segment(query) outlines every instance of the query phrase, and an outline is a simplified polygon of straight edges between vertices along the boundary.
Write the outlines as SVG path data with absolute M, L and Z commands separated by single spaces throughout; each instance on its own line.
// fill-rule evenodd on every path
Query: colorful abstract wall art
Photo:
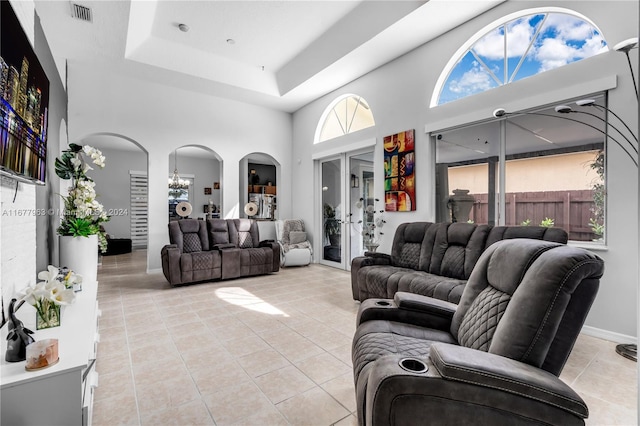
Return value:
M 415 186 L 415 156 L 414 129 L 384 137 L 384 144 L 385 192 L 385 211 L 416 211 Z

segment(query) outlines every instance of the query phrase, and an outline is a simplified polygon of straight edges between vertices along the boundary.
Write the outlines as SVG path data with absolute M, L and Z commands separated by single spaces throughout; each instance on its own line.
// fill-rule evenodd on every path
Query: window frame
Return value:
M 570 15 L 586 22 L 596 29 L 602 37 L 606 44 L 607 49 L 610 49 L 603 32 L 593 21 L 584 15 L 576 11 L 570 9 L 558 7 L 540 7 L 526 9 L 511 13 L 500 18 L 483 27 L 469 38 L 466 42 L 461 45 L 451 57 L 444 67 L 437 80 L 433 90 L 429 107 L 432 108 L 482 93 L 492 89 L 483 90 L 484 91 L 443 103 L 439 103 L 442 92 L 451 75 L 459 61 L 464 57 L 477 42 L 491 32 L 515 20 L 528 16 L 539 14 L 550 14 L 552 13 Z M 494 88 L 510 84 L 515 81 L 509 81 Z M 580 60 L 571 62 L 579 62 Z M 534 75 L 541 74 L 539 72 Z
M 340 137 L 344 136 L 366 129 L 370 128 L 375 126 L 375 118 L 369 102 L 365 98 L 360 95 L 350 93 L 337 96 L 327 107 L 319 119 L 314 138 L 314 144 L 317 144 L 333 140 Z M 327 121 L 338 105 L 343 101 L 347 100 L 349 98 L 358 98 L 358 104 L 363 103 L 368 107 L 372 123 L 370 126 L 351 131 L 350 127 L 345 131 L 343 128 L 344 133 L 341 135 L 326 139 L 321 139 L 323 129 Z M 354 117 L 357 109 L 354 112 Z

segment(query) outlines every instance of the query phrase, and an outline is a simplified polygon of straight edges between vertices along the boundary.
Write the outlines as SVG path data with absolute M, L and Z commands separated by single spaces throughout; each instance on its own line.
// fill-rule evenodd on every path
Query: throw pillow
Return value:
M 291 231 L 289 235 L 290 244 L 296 244 L 301 243 L 307 240 L 307 237 L 306 232 L 302 231 Z

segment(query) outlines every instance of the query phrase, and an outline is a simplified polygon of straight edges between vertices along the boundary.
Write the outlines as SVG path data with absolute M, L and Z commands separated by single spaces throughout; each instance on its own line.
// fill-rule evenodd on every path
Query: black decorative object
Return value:
M 254 186 L 255 185 L 259 184 L 260 180 L 260 179 L 259 175 L 255 174 L 255 170 L 252 170 L 251 178 L 251 182 Z
M 8 324 L 7 347 L 5 358 L 6 362 L 15 362 L 24 361 L 26 358 L 26 346 L 36 341 L 29 335 L 34 333 L 30 330 L 24 327 L 22 321 L 18 320 L 15 315 L 14 307 L 17 300 L 13 298 L 10 303 L 8 312 L 9 316 Z

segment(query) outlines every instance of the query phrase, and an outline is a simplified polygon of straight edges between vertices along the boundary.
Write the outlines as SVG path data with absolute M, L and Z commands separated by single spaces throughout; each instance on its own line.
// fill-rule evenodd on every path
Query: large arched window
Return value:
M 464 44 L 451 59 L 441 74 L 432 97 L 431 107 L 459 99 L 503 85 L 607 51 L 607 45 L 599 29 L 587 18 L 573 11 L 557 8 L 548 8 L 523 11 L 504 17 L 481 30 Z
M 375 125 L 373 115 L 367 102 L 360 96 L 351 94 L 347 94 L 335 99 L 326 109 L 321 118 L 316 132 L 315 143 L 321 142 L 361 130 Z

